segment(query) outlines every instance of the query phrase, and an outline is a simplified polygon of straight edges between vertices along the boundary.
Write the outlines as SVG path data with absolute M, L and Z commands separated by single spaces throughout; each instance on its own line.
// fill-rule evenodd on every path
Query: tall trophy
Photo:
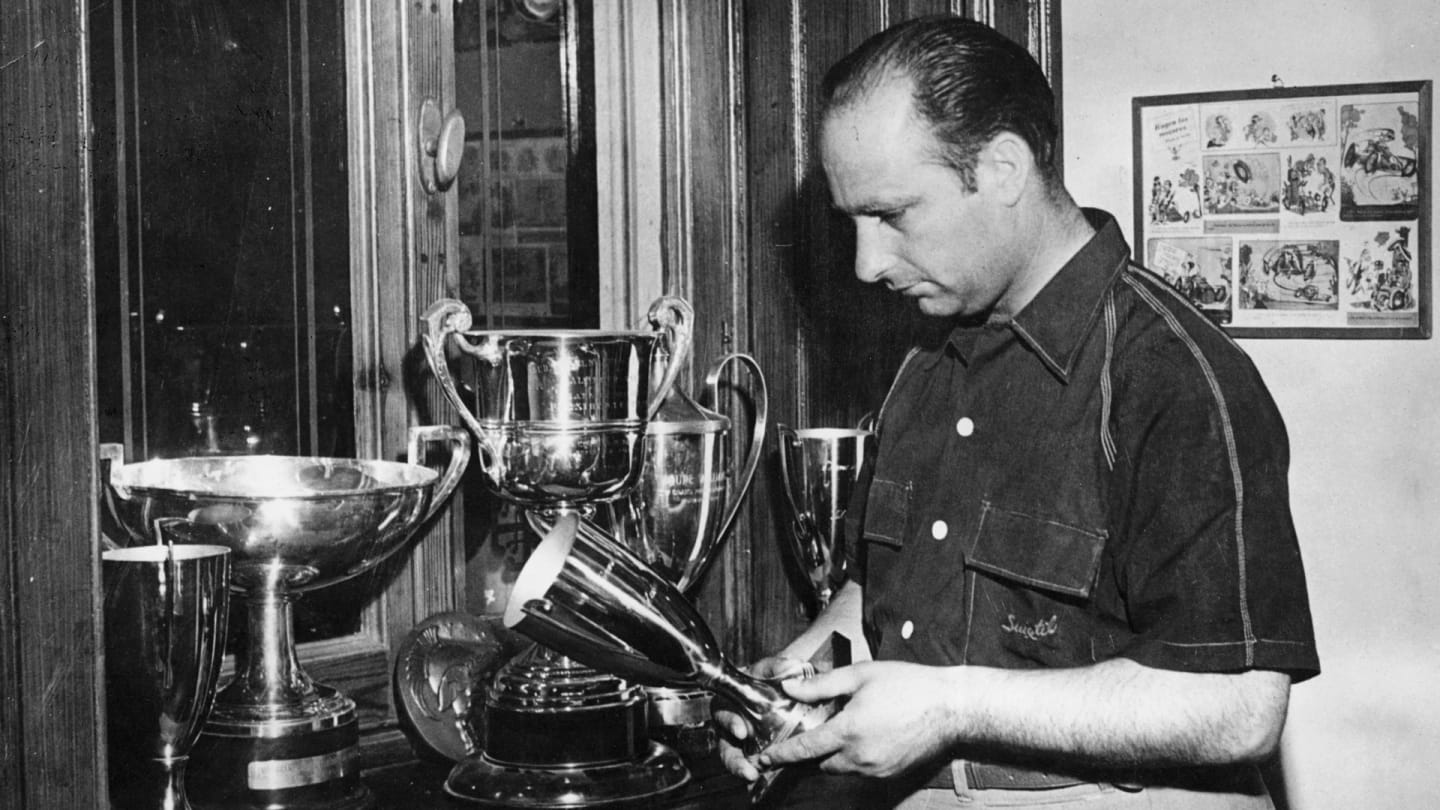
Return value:
M 354 701 L 334 688 L 313 681 L 300 666 L 293 639 L 292 601 L 304 593 L 355 577 L 400 550 L 418 527 L 436 513 L 454 489 L 470 457 L 470 442 L 465 432 L 448 426 L 412 430 L 408 463 L 379 460 L 277 456 L 213 456 L 152 460 L 112 468 L 108 499 L 117 521 L 135 544 L 164 542 L 223 546 L 231 550 L 231 588 L 246 600 L 247 642 L 236 654 L 235 677 L 222 689 L 191 755 L 190 797 L 198 807 L 343 810 L 373 806 L 373 798 L 359 780 L 358 733 Z M 417 464 L 422 441 L 448 442 L 451 456 L 444 474 Z M 165 536 L 157 536 L 156 524 L 165 524 Z
M 230 550 L 220 545 L 161 545 L 106 550 L 102 553 L 109 778 L 111 801 L 116 810 L 188 810 L 184 780 L 186 762 L 214 700 L 223 657 L 229 605 Z
M 556 521 L 522 569 L 516 581 L 504 617 L 505 624 L 573 658 L 643 684 L 706 689 L 744 718 L 751 728 L 750 741 L 757 752 L 824 722 L 838 710 L 834 701 L 808 705 L 789 697 L 778 684 L 751 676 L 728 661 L 693 603 L 664 576 L 598 527 L 569 514 Z M 772 783 L 777 771 L 768 771 L 752 788 L 752 798 L 758 799 Z
M 690 598 L 731 528 L 752 482 L 762 451 L 768 423 L 768 391 L 764 375 L 753 356 L 734 352 L 715 361 L 706 371 L 700 402 L 695 401 L 681 386 L 674 386 L 656 416 L 647 424 L 643 455 L 644 464 L 639 483 L 628 495 L 609 504 L 609 526 L 627 547 Z M 706 689 L 648 686 L 650 733 L 688 756 L 702 756 L 714 750 L 717 741 L 711 717 L 711 694 Z M 733 420 L 718 411 L 722 374 L 731 363 L 746 367 L 751 378 L 754 419 L 746 458 L 737 466 L 732 464 L 729 438 Z
M 689 352 L 692 310 L 684 300 L 665 296 L 650 307 L 650 331 L 560 330 L 472 331 L 470 310 L 461 302 L 443 298 L 426 310 L 423 340 L 426 357 L 443 393 L 475 436 L 484 479 L 490 491 L 527 510 L 533 525 L 595 513 L 597 504 L 625 497 L 641 478 L 647 426 L 669 394 Z M 500 807 L 578 807 L 613 803 L 662 795 L 683 786 L 690 776 L 678 754 L 648 735 L 643 689 L 539 644 L 502 664 L 488 685 L 477 722 L 479 746 L 452 768 L 444 787 L 450 795 L 479 804 Z M 660 371 L 659 357 L 669 357 Z
M 784 490 L 791 510 L 793 521 L 787 549 L 805 576 L 808 604 L 817 612 L 827 607 L 835 589 L 843 581 L 846 551 L 845 519 L 853 491 L 873 454 L 873 432 L 864 428 L 821 428 L 795 429 L 780 424 L 777 429 Z

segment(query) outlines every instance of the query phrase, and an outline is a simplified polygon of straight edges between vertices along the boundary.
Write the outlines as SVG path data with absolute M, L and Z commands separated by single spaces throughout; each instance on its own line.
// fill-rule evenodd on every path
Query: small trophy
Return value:
M 807 600 L 818 612 L 827 607 L 835 589 L 843 580 L 846 553 L 845 518 L 853 491 L 873 453 L 873 432 L 863 428 L 827 428 L 793 429 L 779 424 L 779 450 L 785 493 L 791 509 L 793 521 L 788 549 L 805 575 L 808 588 Z
M 185 766 L 213 702 L 223 656 L 229 604 L 230 550 L 222 546 L 166 544 L 107 550 L 102 553 L 110 793 L 117 810 L 189 810 L 184 786 Z

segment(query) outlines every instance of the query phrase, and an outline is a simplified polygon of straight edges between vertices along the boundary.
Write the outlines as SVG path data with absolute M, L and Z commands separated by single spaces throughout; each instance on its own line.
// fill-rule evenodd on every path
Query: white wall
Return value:
M 1292 446 L 1292 502 L 1308 573 L 1323 673 L 1294 688 L 1282 759 L 1292 809 L 1440 807 L 1440 503 L 1440 338 L 1422 341 L 1302 340 L 1286 339 L 1241 341 L 1260 366 L 1287 420 Z M 1289 86 L 1440 79 L 1440 5 L 1433 0 L 1394 0 L 1384 3 L 1331 0 L 1065 0 L 1062 20 L 1064 128 L 1067 182 L 1081 203 L 1109 209 L 1133 240 L 1131 100 L 1136 96 L 1270 87 L 1273 73 Z M 1431 190 L 1440 193 L 1433 164 Z

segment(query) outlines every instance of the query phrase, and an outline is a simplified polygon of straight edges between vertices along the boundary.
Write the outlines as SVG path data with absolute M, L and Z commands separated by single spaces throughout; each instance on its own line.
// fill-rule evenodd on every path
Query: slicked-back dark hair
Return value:
M 1041 68 L 1023 47 L 983 24 L 956 16 L 931 16 L 903 22 L 874 35 L 833 66 L 825 75 L 821 90 L 822 113 L 826 116 L 864 100 L 869 93 L 888 81 L 905 78 L 911 79 L 913 109 L 930 127 L 943 149 L 940 159 L 957 171 L 968 189 L 974 190 L 976 159 L 981 148 L 1001 132 L 1011 132 L 1023 139 L 1032 151 L 1044 183 L 1052 190 L 1060 185 L 1054 150 L 1058 133 L 1054 95 Z

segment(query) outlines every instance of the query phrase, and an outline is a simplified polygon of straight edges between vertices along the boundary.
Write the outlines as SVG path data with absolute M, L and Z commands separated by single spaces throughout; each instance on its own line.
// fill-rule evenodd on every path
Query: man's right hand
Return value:
M 754 760 L 759 751 L 746 752 L 751 731 L 747 722 L 738 714 L 727 709 L 717 707 L 714 713 L 714 719 L 720 731 L 719 749 L 722 762 L 728 771 L 736 776 L 751 782 L 759 778 L 760 772 Z M 755 662 L 745 670 L 754 677 L 769 680 L 780 680 L 807 675 L 814 672 L 809 663 L 798 659 L 779 656 L 771 656 Z

